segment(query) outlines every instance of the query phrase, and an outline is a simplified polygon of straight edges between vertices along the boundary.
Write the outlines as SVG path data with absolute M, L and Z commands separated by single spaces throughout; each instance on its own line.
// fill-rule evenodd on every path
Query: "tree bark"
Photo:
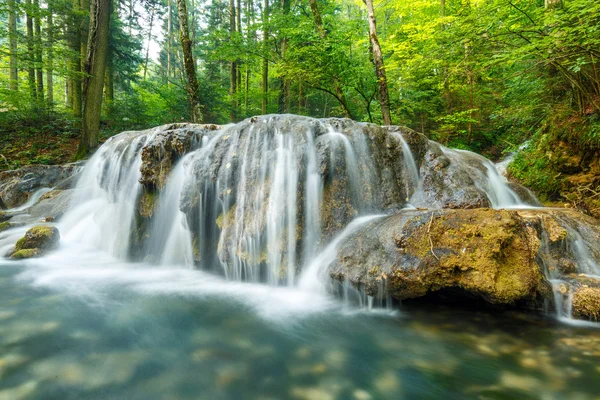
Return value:
M 373 53 L 373 61 L 375 66 L 377 81 L 379 92 L 379 99 L 384 125 L 391 125 L 392 123 L 390 109 L 390 104 L 387 83 L 386 75 L 382 53 L 377 34 L 375 12 L 374 14 L 373 0 L 365 0 L 368 13 L 370 37 Z
M 34 0 L 34 7 L 35 11 L 34 22 L 34 45 L 35 61 L 36 83 L 37 100 L 41 107 L 43 101 L 44 94 L 43 71 L 42 48 L 41 25 L 41 17 L 40 15 L 41 11 L 40 4 L 39 0 Z
M 46 81 L 47 99 L 48 107 L 52 109 L 54 100 L 53 93 L 53 70 L 54 56 L 53 52 L 54 38 L 53 13 L 53 0 L 47 0 L 48 11 L 47 18 L 47 62 Z
M 80 159 L 97 147 L 99 131 L 106 63 L 107 59 L 111 5 L 111 0 L 92 0 L 90 7 L 90 17 L 89 34 L 87 47 L 88 51 L 84 69 L 85 75 L 83 86 L 83 103 L 82 134 L 77 154 Z
M 17 44 L 17 19 L 16 0 L 8 0 L 8 24 L 9 46 L 10 55 L 9 66 L 10 71 L 9 76 L 10 81 L 9 84 L 10 91 L 18 91 L 18 74 L 17 51 L 18 51 Z
M 34 47 L 33 19 L 32 14 L 32 5 L 31 0 L 26 0 L 26 36 L 27 42 L 28 64 L 28 81 L 31 99 L 31 100 L 35 105 L 37 103 L 36 86 L 36 75 L 34 65 L 35 64 Z
M 237 88 L 237 67 L 235 61 L 231 61 L 230 64 L 230 120 L 234 121 L 236 117 L 236 103 L 235 99 Z M 236 29 L 236 17 L 235 0 L 229 0 L 229 19 L 230 43 L 234 42 L 235 33 Z
M 166 73 L 167 81 L 167 86 L 170 86 L 171 66 L 171 46 L 172 26 L 171 13 L 172 15 L 171 4 L 171 0 L 167 0 L 167 57 L 167 69 Z
M 81 12 L 79 0 L 73 0 L 73 9 L 74 15 L 70 24 L 69 25 L 69 46 L 71 53 L 69 63 L 69 86 L 71 103 L 71 108 L 75 117 L 81 117 L 82 111 L 81 62 L 81 17 L 77 14 Z
M 150 47 L 152 36 L 152 32 L 154 20 L 155 9 L 156 8 L 152 7 L 150 13 L 150 19 L 148 37 L 148 41 L 144 65 L 144 70 L 143 79 L 145 82 L 147 75 L 147 71 L 149 59 L 149 55 Z
M 192 43 L 189 34 L 186 0 L 177 0 L 178 6 L 178 13 L 180 29 L 180 39 L 182 47 L 184 63 L 184 68 L 187 76 L 188 84 L 188 91 L 192 113 L 192 118 L 193 122 L 202 122 L 202 112 L 200 98 L 199 87 L 196 75 L 196 67 L 192 52 Z
M 282 76 L 280 82 L 280 91 L 278 101 L 278 113 L 285 113 L 289 112 L 289 80 L 284 76 Z M 288 44 L 287 37 L 283 36 L 280 43 L 281 55 L 282 60 L 285 60 L 287 49 Z M 281 0 L 281 3 L 283 16 L 284 20 L 289 13 L 290 9 L 290 0 Z
M 269 34 L 268 27 L 268 10 L 269 4 L 268 0 L 263 0 L 263 51 L 262 80 L 262 87 L 263 91 L 262 96 L 261 110 L 263 115 L 267 113 L 268 103 L 268 74 L 269 68 L 267 56 L 268 46 L 268 38 Z

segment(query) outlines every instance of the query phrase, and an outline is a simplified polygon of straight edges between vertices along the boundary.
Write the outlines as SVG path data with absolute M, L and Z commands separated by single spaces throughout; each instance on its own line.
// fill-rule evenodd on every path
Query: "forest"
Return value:
M 600 144 L 600 3 L 593 0 L 361 0 L 68 0 L 8 0 L 0 6 L 0 169 L 12 169 L 30 163 L 52 164 L 84 157 L 101 141 L 118 132 L 184 121 L 224 124 L 260 114 L 291 113 L 315 117 L 346 117 L 358 121 L 408 126 L 450 147 L 474 150 L 495 160 L 527 143 L 510 168 L 512 176 L 536 191 L 543 199 L 583 203 L 588 194 L 597 198 L 598 173 L 588 174 L 585 165 L 595 165 Z M 575 184 L 565 178 L 574 171 L 586 172 Z M 559 148 L 565 150 L 554 157 L 547 155 Z

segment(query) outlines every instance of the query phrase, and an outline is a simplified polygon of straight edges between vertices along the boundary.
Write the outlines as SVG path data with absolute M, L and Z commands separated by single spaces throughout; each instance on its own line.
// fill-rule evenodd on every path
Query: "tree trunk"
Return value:
M 155 11 L 154 7 L 152 7 L 150 13 L 150 19 L 148 37 L 148 42 L 147 46 L 145 59 L 144 68 L 143 80 L 145 81 L 147 76 L 147 72 L 149 57 L 150 46 L 152 37 L 152 32 L 154 20 L 154 15 Z
M 32 5 L 31 0 L 26 0 L 26 36 L 27 42 L 28 64 L 28 81 L 31 98 L 32 103 L 37 104 L 36 85 L 36 75 L 34 65 L 35 63 L 34 46 L 33 19 L 32 14 Z
M 47 21 L 47 70 L 46 74 L 47 99 L 48 107 L 52 109 L 54 100 L 53 95 L 53 66 L 54 61 L 53 54 L 54 37 L 53 14 L 52 0 L 47 0 L 48 10 Z
M 37 100 L 41 107 L 43 100 L 44 94 L 43 71 L 42 66 L 43 62 L 42 57 L 42 48 L 41 25 L 41 18 L 40 14 L 41 12 L 39 0 L 34 0 L 35 17 L 34 18 L 34 44 L 35 60 L 36 82 Z
M 237 87 L 237 69 L 235 61 L 231 61 L 230 64 L 230 120 L 234 121 L 236 117 L 236 103 L 235 99 Z M 235 0 L 229 0 L 229 20 L 230 42 L 233 43 L 235 35 L 236 25 L 236 17 Z
M 167 81 L 167 86 L 171 85 L 170 84 L 171 68 L 171 47 L 172 25 L 171 16 L 172 12 L 171 7 L 171 0 L 167 0 L 167 15 L 168 13 L 167 20 L 167 69 L 166 73 Z
M 365 0 L 368 12 L 370 37 L 373 53 L 373 60 L 375 67 L 379 92 L 379 99 L 384 125 L 391 125 L 392 123 L 390 109 L 390 104 L 385 69 L 381 49 L 377 35 L 376 22 L 375 14 L 374 13 L 373 0 Z
M 8 22 L 9 48 L 10 53 L 9 70 L 10 68 L 9 78 L 10 80 L 9 87 L 11 91 L 18 91 L 18 74 L 17 51 L 18 51 L 17 44 L 17 19 L 16 0 L 8 0 L 8 11 L 9 9 Z
M 72 112 L 75 117 L 81 117 L 82 111 L 81 64 L 81 28 L 80 26 L 82 18 L 77 14 L 81 12 L 79 0 L 73 0 L 73 8 L 74 14 L 71 25 L 69 23 L 69 46 L 71 53 L 69 64 L 69 86 Z
M 114 100 L 114 85 L 113 68 L 112 55 L 109 49 L 109 54 L 107 55 L 107 59 L 105 71 L 105 110 L 110 111 L 111 106 Z
M 285 113 L 289 112 L 289 80 L 284 76 L 282 76 L 280 82 L 280 90 L 278 102 L 278 113 Z M 285 62 L 285 58 L 288 44 L 286 36 L 281 38 L 280 46 L 281 52 L 281 57 Z M 290 9 L 290 0 L 281 0 L 281 2 L 283 17 L 285 19 L 289 13 Z
M 262 87 L 263 91 L 261 108 L 262 114 L 266 114 L 268 106 L 268 70 L 269 68 L 267 56 L 268 46 L 268 38 L 269 34 L 268 27 L 268 9 L 269 5 L 268 0 L 264 0 L 263 3 L 263 54 L 262 77 Z
M 111 7 L 111 0 L 92 0 L 90 10 L 90 21 L 88 43 L 88 52 L 85 64 L 85 76 L 83 86 L 83 103 L 82 134 L 77 154 L 78 158 L 83 157 L 98 146 L 98 139 L 105 73 L 108 50 L 109 31 Z
M 188 91 L 192 113 L 192 118 L 193 122 L 202 122 L 202 114 L 200 98 L 199 87 L 196 75 L 196 67 L 192 52 L 192 43 L 189 34 L 186 0 L 177 0 L 178 6 L 178 13 L 180 29 L 180 39 L 183 51 L 184 67 L 187 76 L 188 84 Z

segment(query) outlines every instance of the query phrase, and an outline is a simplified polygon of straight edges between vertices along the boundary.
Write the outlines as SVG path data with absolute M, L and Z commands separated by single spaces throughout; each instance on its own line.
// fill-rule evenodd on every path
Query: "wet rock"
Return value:
M 174 164 L 186 153 L 198 146 L 205 135 L 220 128 L 215 125 L 203 125 L 182 123 L 167 125 L 155 129 L 155 133 L 151 137 L 142 150 L 142 164 L 140 170 L 141 174 L 140 183 L 150 188 L 163 188 L 167 178 L 172 170 Z
M 10 222 L 6 221 L 4 222 L 0 222 L 0 232 L 2 232 L 12 227 L 12 224 Z
M 28 209 L 27 212 L 35 222 L 44 219 L 48 222 L 59 220 L 68 209 L 75 191 L 74 189 L 69 189 L 65 190 L 53 190 L 44 194 L 37 203 Z
M 17 207 L 27 202 L 32 193 L 41 188 L 57 186 L 70 187 L 73 183 L 72 177 L 81 170 L 81 164 L 77 163 L 64 165 L 34 165 L 15 170 L 0 172 L 0 198 L 7 208 L 12 208 Z
M 577 289 L 573 295 L 572 304 L 573 315 L 577 317 L 596 321 L 600 321 L 600 288 L 596 287 L 582 287 Z
M 57 228 L 49 226 L 35 226 L 27 231 L 24 237 L 18 240 L 12 253 L 11 252 L 11 257 L 16 259 L 36 257 L 44 254 L 57 247 L 60 240 L 60 235 Z
M 538 207 L 540 207 L 543 205 L 541 203 L 530 190 L 518 183 L 514 182 L 508 182 L 509 188 L 514 191 L 525 204 Z
M 536 263 L 539 241 L 534 230 L 528 227 L 515 211 L 481 209 L 477 210 L 443 210 L 432 212 L 402 212 L 372 223 L 360 232 L 352 236 L 340 245 L 337 258 L 330 270 L 330 275 L 339 280 L 348 279 L 353 285 L 363 287 L 368 294 L 380 295 L 381 288 L 399 300 L 419 297 L 441 290 L 455 290 L 461 296 L 468 296 L 496 304 L 515 304 L 519 302 L 536 303 L 547 289 L 540 269 Z
M 9 220 L 13 217 L 13 215 L 5 212 L 0 211 L 0 222 L 5 222 Z

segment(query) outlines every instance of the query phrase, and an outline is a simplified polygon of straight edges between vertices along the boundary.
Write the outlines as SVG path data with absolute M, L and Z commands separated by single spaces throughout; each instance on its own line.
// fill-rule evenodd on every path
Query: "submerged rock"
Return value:
M 18 240 L 12 253 L 11 254 L 11 258 L 18 259 L 35 257 L 40 256 L 59 246 L 60 236 L 58 229 L 56 227 L 48 226 L 35 226 L 26 232 L 25 236 Z

